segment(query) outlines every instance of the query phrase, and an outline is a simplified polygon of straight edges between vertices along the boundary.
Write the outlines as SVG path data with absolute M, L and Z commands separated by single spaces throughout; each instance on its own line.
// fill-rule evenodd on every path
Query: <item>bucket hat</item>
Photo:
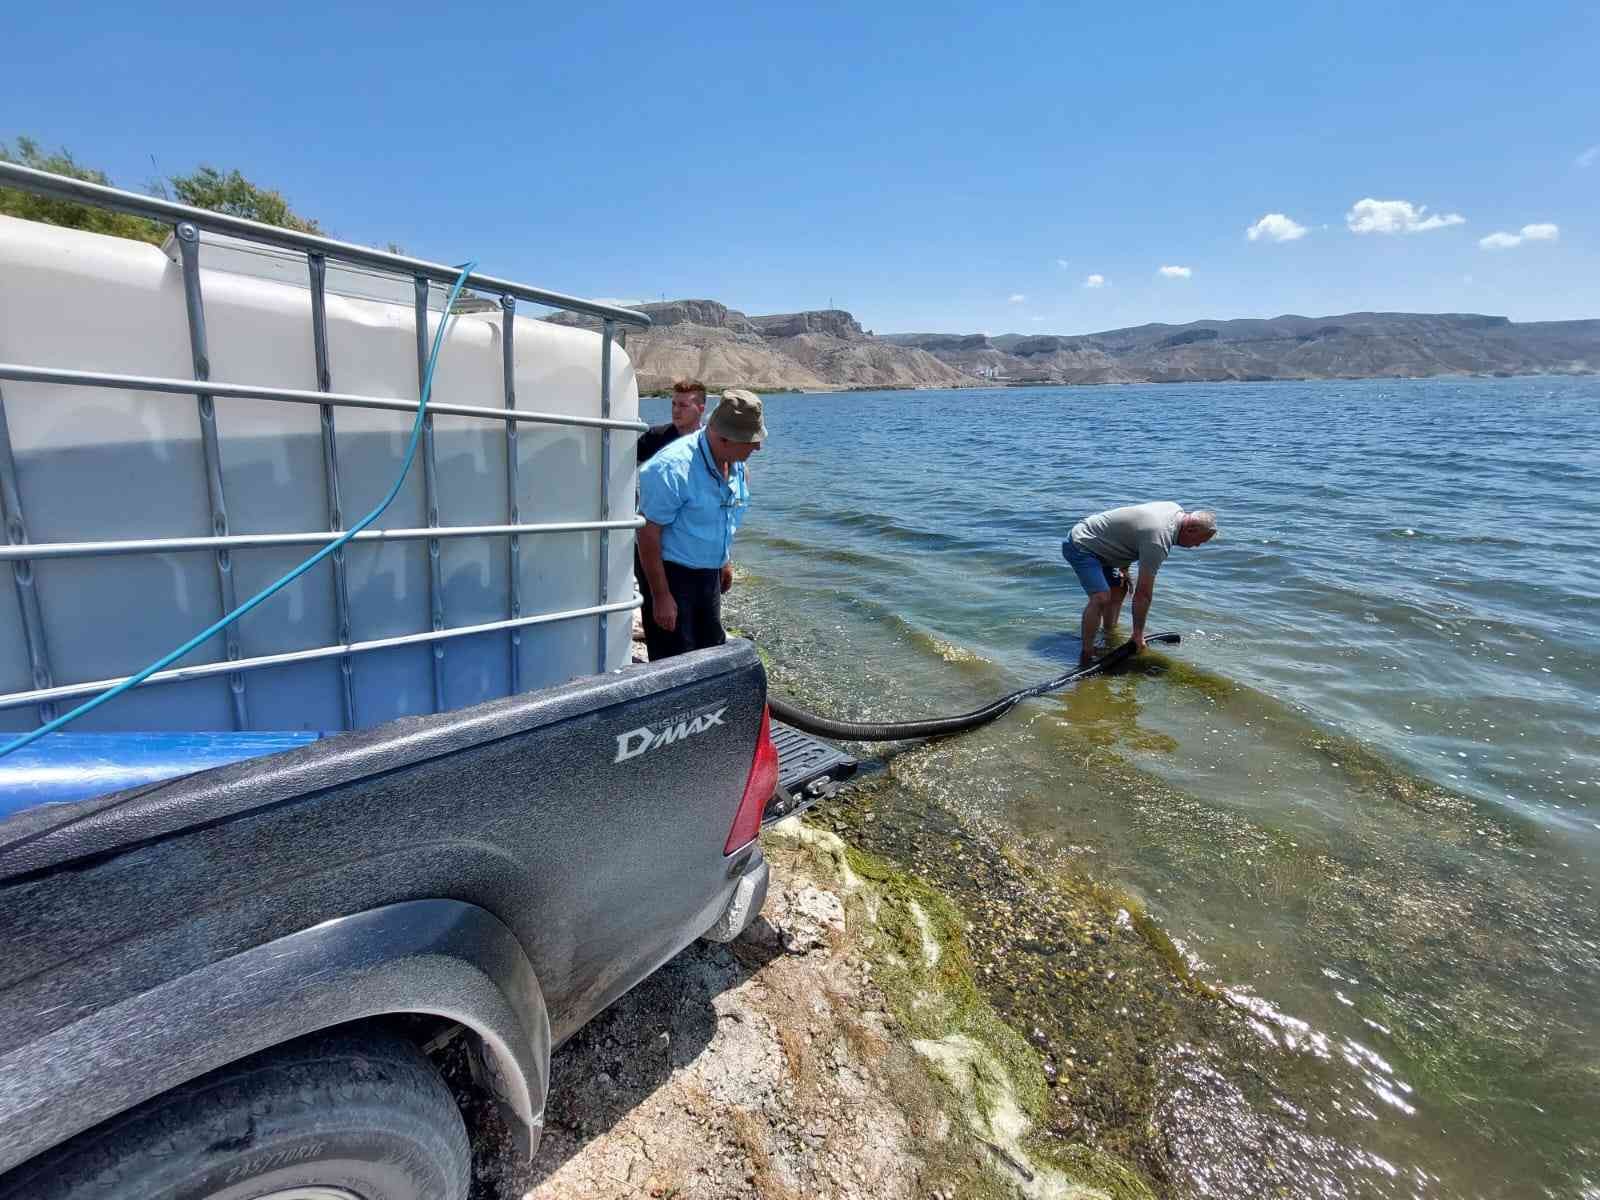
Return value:
M 763 442 L 768 438 L 763 419 L 762 399 L 750 390 L 736 388 L 724 391 L 708 422 L 709 429 L 732 441 L 744 443 Z

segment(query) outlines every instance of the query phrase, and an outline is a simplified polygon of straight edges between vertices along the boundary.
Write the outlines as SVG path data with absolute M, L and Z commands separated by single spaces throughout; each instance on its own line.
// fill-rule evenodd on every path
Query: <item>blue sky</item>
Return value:
M 486 270 L 557 290 L 628 299 L 706 295 L 753 313 L 839 305 L 876 330 L 1081 332 L 1149 321 L 1380 309 L 1488 312 L 1525 320 L 1600 317 L 1600 5 L 1398 4 L 1371 4 L 717 6 L 713 5 L 275 6 L 34 6 L 9 13 L 0 60 L 0 141 L 28 134 L 132 185 L 206 161 L 276 186 L 337 235 L 453 262 L 476 256 Z M 1270 213 L 1286 216 L 1255 240 L 1245 231 Z

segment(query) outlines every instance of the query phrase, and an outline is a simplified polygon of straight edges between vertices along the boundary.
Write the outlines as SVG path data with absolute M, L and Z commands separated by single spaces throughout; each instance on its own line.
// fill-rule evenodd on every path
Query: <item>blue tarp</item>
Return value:
M 93 734 L 57 733 L 45 736 L 31 746 L 0 759 L 0 818 L 38 805 L 78 800 L 295 748 L 325 736 L 319 732 L 244 733 L 222 732 L 170 733 L 129 733 Z

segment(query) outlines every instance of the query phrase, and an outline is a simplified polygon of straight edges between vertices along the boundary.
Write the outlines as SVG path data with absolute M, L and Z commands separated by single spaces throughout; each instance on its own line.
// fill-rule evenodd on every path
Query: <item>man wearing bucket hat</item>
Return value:
M 726 636 L 721 623 L 721 596 L 732 582 L 731 552 L 734 536 L 749 504 L 745 462 L 766 440 L 761 398 L 744 388 L 724 391 L 707 425 L 698 435 L 679 438 L 658 451 L 639 472 L 640 510 L 647 522 L 638 535 L 638 548 L 651 600 L 646 640 L 650 661 L 724 643 Z

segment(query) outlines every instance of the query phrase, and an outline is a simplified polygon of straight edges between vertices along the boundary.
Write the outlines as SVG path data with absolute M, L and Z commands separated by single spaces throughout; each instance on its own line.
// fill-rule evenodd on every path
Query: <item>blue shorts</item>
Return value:
M 1079 547 L 1069 538 L 1062 543 L 1063 557 L 1072 568 L 1085 592 L 1090 596 L 1126 585 L 1127 577 L 1126 570 L 1109 564 L 1094 554 Z

